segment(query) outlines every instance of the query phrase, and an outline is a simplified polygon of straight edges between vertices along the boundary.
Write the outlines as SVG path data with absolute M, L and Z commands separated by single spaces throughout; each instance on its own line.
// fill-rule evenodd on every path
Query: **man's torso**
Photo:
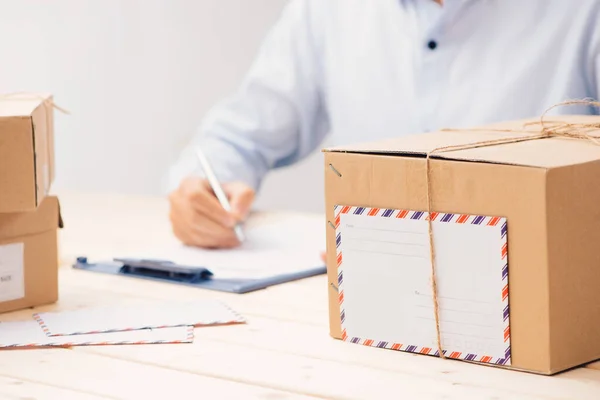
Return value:
M 538 116 L 549 106 L 568 99 L 598 97 L 600 65 L 600 37 L 596 23 L 600 17 L 600 1 L 590 0 L 448 0 L 442 9 L 432 0 L 327 0 L 314 19 L 319 22 L 316 35 L 322 57 L 323 91 L 334 142 L 362 141 L 433 130 L 444 127 L 460 127 L 504 120 Z M 568 107 L 556 111 L 562 113 L 596 113 L 592 109 Z

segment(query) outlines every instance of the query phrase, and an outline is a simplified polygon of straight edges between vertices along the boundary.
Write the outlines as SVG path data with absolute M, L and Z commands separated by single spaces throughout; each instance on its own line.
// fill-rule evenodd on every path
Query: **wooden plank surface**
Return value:
M 113 399 L 168 399 L 174 395 L 174 390 L 182 390 L 186 396 L 191 395 L 213 399 L 247 398 L 252 399 L 300 399 L 308 397 L 282 392 L 277 390 L 220 379 L 165 367 L 161 367 L 146 363 L 124 360 L 65 349 L 37 349 L 35 350 L 14 350 L 3 352 L 0 358 L 0 375 L 17 379 L 30 380 L 37 383 L 78 392 L 88 395 L 97 396 Z M 43 398 L 48 398 L 48 394 L 44 394 Z M 123 350 L 128 346 L 122 346 Z
M 54 384 L 47 385 L 11 377 L 0 376 L 0 399 L 5 400 L 18 400 L 41 399 L 46 399 L 50 398 L 64 400 L 99 400 L 106 399 L 109 397 L 98 396 L 84 392 L 63 388 Z
M 327 284 L 324 275 L 244 295 L 236 295 L 128 278 L 72 270 L 69 266 L 75 256 L 81 254 L 103 257 L 116 256 L 137 241 L 144 240 L 150 245 L 157 244 L 169 233 L 164 200 L 108 196 L 65 195 L 62 199 L 66 228 L 60 237 L 64 265 L 61 269 L 61 299 L 57 304 L 40 307 L 40 311 L 83 308 L 97 305 L 150 304 L 170 300 L 216 298 L 225 302 L 248 319 L 248 324 L 228 326 L 196 328 L 194 344 L 169 345 L 76 347 L 72 349 L 13 350 L 0 353 L 0 398 L 106 398 L 115 399 L 166 398 L 176 388 L 192 393 L 209 398 L 280 399 L 313 398 L 342 399 L 406 398 L 437 399 L 597 399 L 600 392 L 600 367 L 595 364 L 549 377 L 388 350 L 375 349 L 334 340 L 328 335 Z M 0 315 L 0 320 L 29 319 L 32 309 Z M 93 217 L 95 231 L 81 221 L 84 216 Z

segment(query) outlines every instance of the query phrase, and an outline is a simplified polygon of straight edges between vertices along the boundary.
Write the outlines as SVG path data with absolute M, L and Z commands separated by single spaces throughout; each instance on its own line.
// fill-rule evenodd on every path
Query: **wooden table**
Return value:
M 248 323 L 243 325 L 197 328 L 194 344 L 165 345 L 76 347 L 71 349 L 6 350 L 0 353 L 0 399 L 174 399 L 305 399 L 312 398 L 347 399 L 600 399 L 600 364 L 579 368 L 551 377 L 511 371 L 424 356 L 365 347 L 334 340 L 328 336 L 327 287 L 325 275 L 243 295 L 233 295 L 178 286 L 72 270 L 70 266 L 75 256 L 111 257 L 138 243 L 158 243 L 170 234 L 167 218 L 167 205 L 163 199 L 65 193 L 60 195 L 66 227 L 61 233 L 60 300 L 57 304 L 38 308 L 43 311 L 80 308 L 91 306 L 157 302 L 168 299 L 219 298 L 248 318 Z M 15 320 L 31 317 L 31 309 L 0 315 L 0 320 Z

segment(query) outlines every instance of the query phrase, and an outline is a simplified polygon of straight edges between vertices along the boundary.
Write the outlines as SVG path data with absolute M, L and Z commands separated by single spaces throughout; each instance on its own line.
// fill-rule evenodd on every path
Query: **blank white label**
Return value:
M 25 297 L 24 273 L 24 243 L 13 243 L 15 244 L 0 245 L 0 302 L 15 300 L 20 299 Z
M 507 226 L 505 218 L 497 217 L 435 213 L 432 223 L 436 265 L 437 298 L 439 306 L 439 328 L 436 327 L 432 289 L 430 242 L 426 212 L 358 207 L 339 207 L 337 216 L 338 276 L 342 329 L 350 342 L 433 355 L 437 351 L 436 328 L 440 330 L 441 346 L 450 358 L 454 358 L 510 365 L 510 346 L 508 296 Z

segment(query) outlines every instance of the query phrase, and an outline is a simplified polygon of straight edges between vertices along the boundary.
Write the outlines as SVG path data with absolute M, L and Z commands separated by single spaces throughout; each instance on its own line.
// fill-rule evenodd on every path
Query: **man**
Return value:
M 209 113 L 201 129 L 171 171 L 171 217 L 174 233 L 183 243 L 203 247 L 232 247 L 238 244 L 232 228 L 236 221 L 245 218 L 263 178 L 271 169 L 297 162 L 318 148 L 327 133 L 334 143 L 346 143 L 391 137 L 449 127 L 455 128 L 540 115 L 548 106 L 573 98 L 598 98 L 600 84 L 600 0 L 445 0 L 351 0 L 291 0 L 265 40 L 255 61 L 237 93 Z M 200 145 L 211 161 L 232 203 L 233 213 L 225 212 L 211 191 L 191 149 Z M 555 108 L 557 113 L 597 113 L 592 109 L 582 107 Z

